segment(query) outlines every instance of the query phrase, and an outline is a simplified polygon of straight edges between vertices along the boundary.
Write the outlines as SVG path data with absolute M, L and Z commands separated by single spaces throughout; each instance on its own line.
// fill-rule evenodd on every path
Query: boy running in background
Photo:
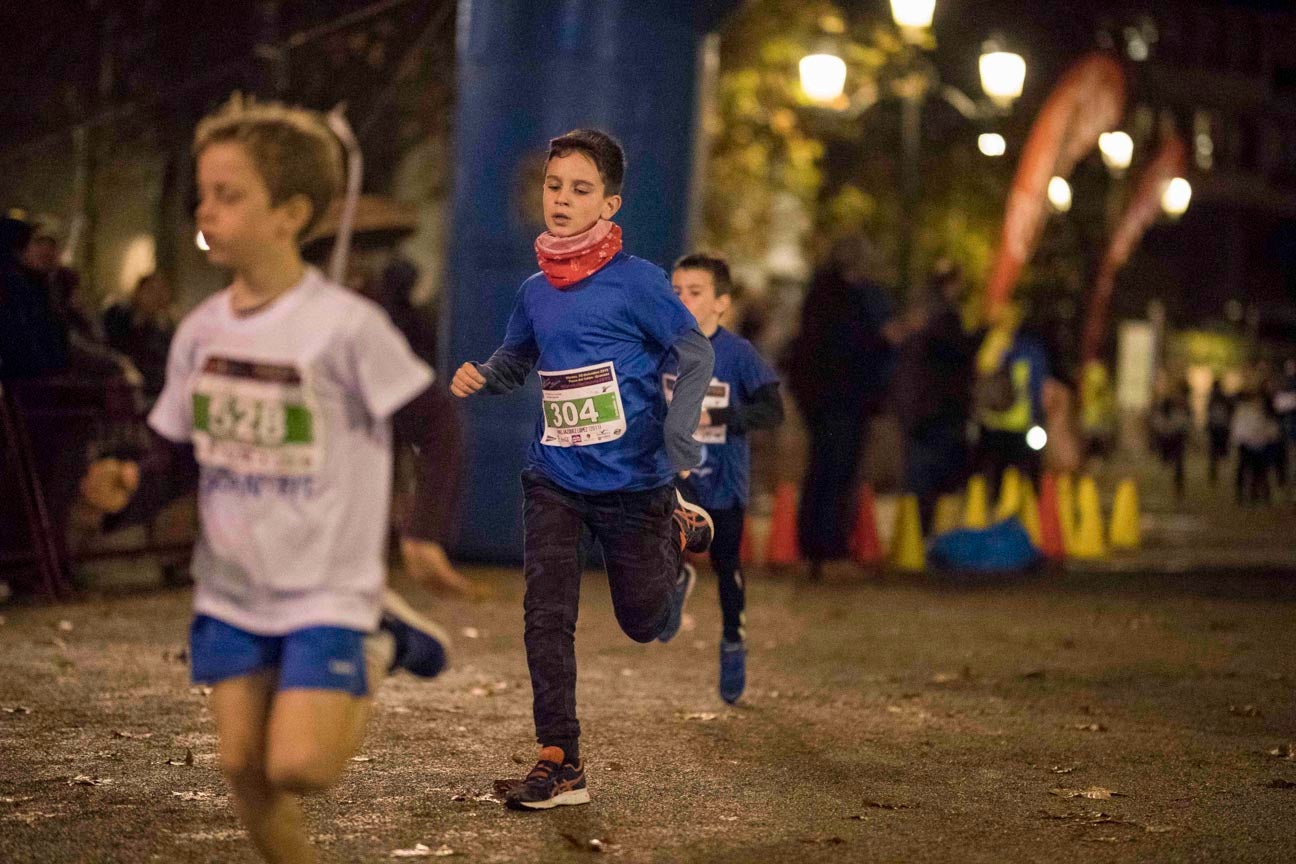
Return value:
M 329 281 L 300 259 L 298 240 L 322 215 L 343 180 L 339 146 L 315 113 L 281 106 L 245 104 L 237 97 L 200 123 L 194 137 L 199 203 L 195 214 L 212 262 L 233 271 L 233 282 L 186 315 L 171 346 L 164 389 L 149 417 L 155 448 L 139 462 L 96 461 L 82 482 L 81 526 L 139 521 L 187 489 L 198 488 L 202 530 L 194 552 L 194 615 L 190 636 L 193 680 L 211 685 L 221 768 L 250 837 L 266 861 L 315 861 L 297 796 L 331 787 L 361 742 L 373 692 L 395 664 L 429 678 L 444 668 L 448 640 L 384 587 L 393 426 L 426 449 L 438 444 L 428 438 L 431 374 L 378 306 Z M 420 496 L 435 494 L 434 478 L 422 477 Z
M 692 438 L 714 362 L 711 347 L 660 268 L 621 251 L 621 227 L 609 221 L 620 209 L 625 160 L 620 144 L 602 131 L 582 128 L 552 140 L 545 169 L 543 204 L 546 228 L 534 244 L 541 271 L 525 281 L 518 292 L 503 344 L 485 364 L 466 363 L 456 372 L 450 391 L 461 398 L 476 392 L 506 393 L 521 387 L 533 366 L 539 369 L 543 407 L 522 475 L 524 503 L 525 638 L 539 756 L 527 778 L 506 791 L 506 804 L 513 809 L 541 809 L 589 802 L 576 709 L 576 667 L 574 643 L 582 568 L 579 540 L 586 525 L 602 545 L 616 618 L 625 633 L 640 643 L 677 631 L 688 584 L 679 577 L 682 553 L 706 550 L 714 530 L 704 509 L 685 503 L 673 486 L 676 474 L 698 465 L 701 446 Z M 679 370 L 675 398 L 668 411 L 659 379 L 672 355 Z
M 750 482 L 750 447 L 747 432 L 777 427 L 784 417 L 777 375 L 750 342 L 720 326 L 720 320 L 730 308 L 733 288 L 728 265 L 722 258 L 695 253 L 677 260 L 670 280 L 679 298 L 695 317 L 703 334 L 710 339 L 715 356 L 713 377 L 695 438 L 704 444 L 702 464 L 681 483 L 686 498 L 702 505 L 712 517 L 716 531 L 709 555 L 718 580 L 723 626 L 720 654 L 719 692 L 725 703 L 734 704 L 745 690 L 745 586 L 739 560 Z M 691 564 L 684 563 L 684 579 L 691 583 L 696 577 Z M 668 396 L 675 385 L 673 374 L 664 378 Z

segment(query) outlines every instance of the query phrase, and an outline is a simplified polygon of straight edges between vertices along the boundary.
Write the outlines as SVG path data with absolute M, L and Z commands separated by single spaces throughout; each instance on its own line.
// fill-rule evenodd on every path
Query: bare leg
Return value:
M 267 731 L 276 680 L 273 670 L 219 682 L 213 689 L 211 703 L 218 730 L 220 766 L 233 795 L 236 811 L 262 857 L 273 864 L 309 864 L 316 860 L 305 826 L 302 812 L 295 796 L 272 785 L 265 772 Z

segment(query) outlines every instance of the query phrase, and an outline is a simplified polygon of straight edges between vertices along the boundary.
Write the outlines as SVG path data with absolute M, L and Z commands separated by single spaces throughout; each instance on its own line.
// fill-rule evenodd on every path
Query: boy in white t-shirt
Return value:
M 316 114 L 280 106 L 245 104 L 237 98 L 199 124 L 195 136 L 198 193 L 197 222 L 215 263 L 233 270 L 233 283 L 195 308 L 182 322 L 171 346 L 165 387 L 148 419 L 158 439 L 141 463 L 100 460 L 82 481 L 81 524 L 135 521 L 185 488 L 198 487 L 202 529 L 194 554 L 193 679 L 211 685 L 221 767 L 252 840 L 267 861 L 315 861 L 296 795 L 333 786 L 362 739 L 373 687 L 395 665 L 430 678 L 445 666 L 446 637 L 385 588 L 384 552 L 390 491 L 393 428 L 429 448 L 431 370 L 419 360 L 379 306 L 329 281 L 300 259 L 298 240 L 322 215 L 343 179 L 339 147 Z M 436 484 L 423 477 L 421 495 L 434 493 Z M 420 525 L 406 529 L 417 546 Z

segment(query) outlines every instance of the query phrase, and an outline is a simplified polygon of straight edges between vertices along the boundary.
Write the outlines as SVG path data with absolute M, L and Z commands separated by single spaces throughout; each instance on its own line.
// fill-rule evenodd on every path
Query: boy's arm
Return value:
M 724 408 L 707 409 L 712 425 L 723 425 L 737 433 L 777 427 L 784 420 L 784 408 L 778 382 L 771 382 L 760 387 L 752 393 L 751 398 L 746 404 Z
M 506 394 L 522 386 L 538 360 L 538 350 L 533 341 L 528 344 L 516 345 L 503 344 L 485 363 L 476 363 L 472 364 L 485 379 L 485 389 L 492 394 Z
M 506 394 L 521 387 L 538 360 L 539 351 L 525 303 L 526 282 L 518 293 L 507 324 L 504 342 L 485 363 L 466 362 L 457 370 L 452 380 L 450 390 L 456 396 L 462 398 L 484 389 L 491 394 Z
M 392 416 L 393 431 L 398 442 L 412 447 L 416 457 L 416 484 L 413 506 L 401 534 L 414 539 L 446 544 L 454 518 L 454 509 L 463 444 L 463 434 L 455 404 L 446 395 L 442 388 L 433 384 L 418 394 Z
M 702 403 L 711 380 L 714 364 L 714 352 L 710 342 L 699 330 L 691 329 L 678 338 L 672 347 L 677 359 L 677 378 L 664 423 L 665 448 L 673 467 L 679 471 L 691 470 L 701 463 L 701 444 L 693 438 L 700 416 Z
M 149 523 L 171 502 L 198 489 L 199 469 L 190 444 L 171 441 L 151 431 L 149 448 L 138 461 L 102 459 L 92 463 L 80 485 L 80 498 L 74 503 L 71 513 L 71 544 L 77 547 L 101 531 L 112 531 L 128 526 Z

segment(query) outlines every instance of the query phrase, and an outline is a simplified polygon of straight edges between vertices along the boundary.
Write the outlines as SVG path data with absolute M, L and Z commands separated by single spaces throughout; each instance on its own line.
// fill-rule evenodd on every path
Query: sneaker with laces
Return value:
M 507 808 L 518 810 L 537 810 L 550 809 L 558 806 L 588 804 L 590 800 L 583 761 L 576 764 L 566 762 L 562 748 L 550 746 L 540 749 L 538 761 L 524 780 L 508 792 L 505 801 Z
M 746 650 L 744 641 L 732 641 L 722 640 L 720 644 L 720 667 L 719 690 L 721 697 L 726 703 L 731 705 L 737 702 L 745 690 L 745 668 Z
M 677 505 L 673 515 L 679 534 L 679 542 L 681 550 L 697 554 L 707 551 L 714 536 L 714 524 L 708 512 L 700 506 L 686 501 L 677 488 L 676 493 Z
M 679 632 L 682 622 L 683 608 L 695 585 L 697 576 L 695 568 L 690 563 L 684 563 L 680 569 L 672 596 L 670 614 L 663 629 L 658 635 L 657 640 L 664 643 L 671 641 Z
M 438 625 L 421 615 L 406 601 L 389 588 L 384 595 L 380 629 L 391 634 L 394 640 L 395 649 L 390 669 L 402 668 L 419 677 L 432 678 L 443 672 L 448 665 L 449 637 Z

